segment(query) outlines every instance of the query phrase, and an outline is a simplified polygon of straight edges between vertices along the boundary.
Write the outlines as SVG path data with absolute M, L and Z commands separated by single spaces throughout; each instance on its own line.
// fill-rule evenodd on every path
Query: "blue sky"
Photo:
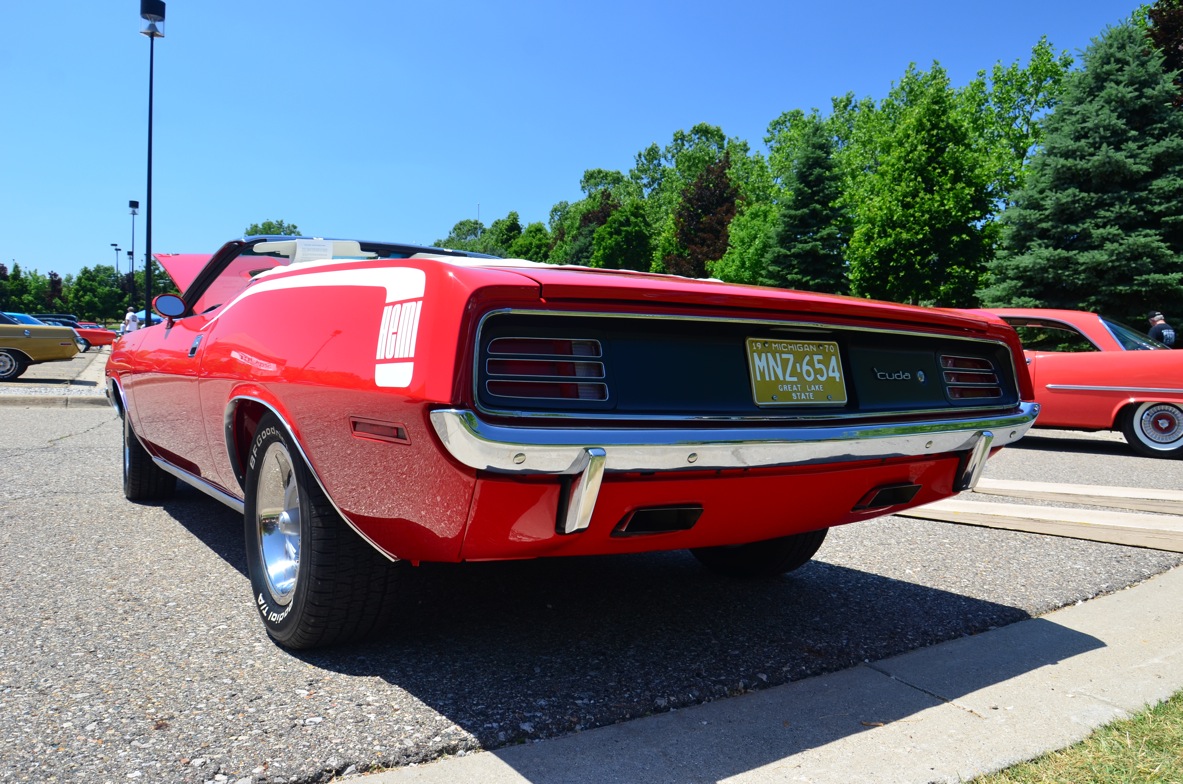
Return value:
M 166 37 L 155 42 L 153 251 L 209 253 L 252 223 L 281 218 L 311 235 L 432 243 L 464 217 L 490 222 L 516 209 L 524 222 L 546 221 L 553 203 L 580 198 L 579 178 L 588 168 L 629 169 L 637 152 L 652 143 L 667 144 L 675 131 L 706 121 L 762 150 L 767 124 L 790 108 L 827 110 L 836 94 L 881 99 L 912 61 L 926 69 L 938 60 L 958 86 L 997 62 L 1024 61 L 1041 35 L 1074 55 L 1138 7 L 1132 0 L 1001 0 L 978 4 L 958 0 L 681 2 L 396 2 L 344 4 L 298 0 L 167 0 Z M 131 248 L 130 198 L 142 202 L 135 224 L 137 265 L 143 265 L 149 42 L 140 35 L 139 0 L 61 0 L 50 14 L 43 3 L 7 0 L 0 13 L 0 262 L 65 276 L 85 266 L 115 263 L 111 242 Z

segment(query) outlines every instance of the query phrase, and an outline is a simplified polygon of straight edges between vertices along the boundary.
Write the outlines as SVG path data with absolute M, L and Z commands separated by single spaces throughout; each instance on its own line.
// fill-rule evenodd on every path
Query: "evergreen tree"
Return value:
M 801 126 L 793 160 L 783 182 L 788 197 L 781 207 L 772 245 L 764 256 L 764 273 L 760 281 L 762 285 L 846 294 L 849 290 L 844 259 L 846 239 L 849 231 L 844 211 L 839 205 L 841 182 L 834 161 L 835 141 L 825 122 L 815 115 L 800 118 Z
M 1149 45 L 1137 26 L 1129 22 L 1108 30 L 1084 52 L 1083 69 L 1070 75 L 1057 110 L 1046 120 L 1044 146 L 1034 157 L 1026 185 L 1004 215 L 1003 250 L 990 266 L 990 284 L 981 294 L 989 305 L 1085 309 L 1140 322 L 1148 310 L 1176 307 L 1183 298 L 1183 114 L 1171 104 L 1177 90 L 1159 52 Z

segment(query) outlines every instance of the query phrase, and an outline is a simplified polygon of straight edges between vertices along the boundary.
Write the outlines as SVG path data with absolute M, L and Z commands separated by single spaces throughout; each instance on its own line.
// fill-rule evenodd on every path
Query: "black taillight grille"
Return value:
M 945 389 L 950 400 L 998 399 L 1004 395 L 998 371 L 992 361 L 988 358 L 951 355 L 940 355 L 940 361 Z

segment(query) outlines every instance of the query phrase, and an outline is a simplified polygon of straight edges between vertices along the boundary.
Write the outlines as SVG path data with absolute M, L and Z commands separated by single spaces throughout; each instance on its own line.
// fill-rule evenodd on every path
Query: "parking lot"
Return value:
M 764 689 L 1003 626 L 1133 584 L 1181 563 L 1177 553 L 894 517 L 833 530 L 814 563 L 781 580 L 747 583 L 714 578 L 686 554 L 408 568 L 399 624 L 386 639 L 346 648 L 295 655 L 269 642 L 252 609 L 242 553 L 241 519 L 217 503 L 185 487 L 165 506 L 131 505 L 120 492 L 120 424 L 114 411 L 103 405 L 40 407 L 0 404 L 0 567 L 0 781 L 322 781 L 335 774 L 422 762 L 461 752 L 531 742 Z M 1114 436 L 1033 435 L 991 460 L 986 477 L 1173 489 L 1178 487 L 1178 462 L 1137 458 Z M 58 385 L 85 397 L 61 367 L 20 389 Z

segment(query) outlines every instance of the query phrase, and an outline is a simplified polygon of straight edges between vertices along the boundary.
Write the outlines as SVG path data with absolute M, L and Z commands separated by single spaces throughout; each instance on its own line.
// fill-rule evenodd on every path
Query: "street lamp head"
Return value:
M 165 17 L 165 2 L 161 0 L 140 0 L 140 15 L 148 24 L 140 33 L 150 38 L 160 38 L 164 37 L 163 29 Z
M 135 200 L 129 200 L 130 214 L 134 216 L 138 214 L 139 202 Z

